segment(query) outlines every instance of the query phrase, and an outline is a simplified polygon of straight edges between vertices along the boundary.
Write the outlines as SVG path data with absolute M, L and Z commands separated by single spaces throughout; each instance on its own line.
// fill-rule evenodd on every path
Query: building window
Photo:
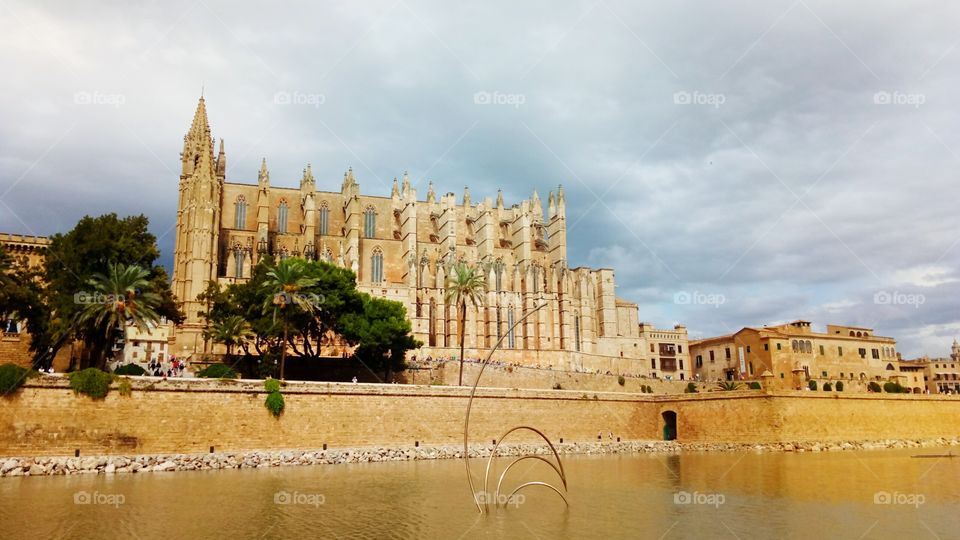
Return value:
M 702 355 L 697 355 L 695 361 L 695 366 L 698 368 L 702 367 L 703 364 Z
M 508 332 L 507 336 L 508 344 L 508 348 L 512 349 L 515 348 L 515 332 L 513 326 L 515 324 L 512 306 L 508 306 L 507 317 Z M 577 340 L 576 347 L 579 352 L 579 318 L 575 318 L 575 335 Z
M 677 349 L 678 353 L 682 353 L 682 345 L 677 345 Z
M 502 319 L 501 310 L 498 306 L 496 309 L 496 334 L 498 342 L 502 337 Z
M 243 273 L 245 262 L 246 254 L 245 250 L 241 249 L 237 249 L 235 252 L 235 273 L 236 277 L 240 278 L 244 277 Z
M 746 347 L 746 353 L 750 353 L 751 352 L 751 348 L 748 344 Z
M 574 320 L 574 329 L 575 349 L 577 352 L 581 351 L 581 329 L 580 325 L 581 323 L 581 319 L 579 313 L 575 313 Z
M 753 364 L 754 363 L 750 362 L 748 364 L 749 375 L 752 376 L 754 373 L 754 369 Z
M 768 343 L 764 343 L 763 348 L 764 346 L 764 351 L 769 351 L 769 345 Z
M 503 275 L 505 266 L 502 260 L 498 259 L 494 264 L 495 283 L 496 291 L 498 292 L 502 291 L 503 281 Z
M 730 359 L 731 357 L 731 351 L 729 347 L 725 348 L 725 357 L 726 359 Z
M 781 343 L 777 343 L 777 347 L 776 347 L 778 351 L 782 350 L 782 345 Z
M 321 204 L 319 214 L 319 235 L 329 235 L 329 215 L 330 213 L 328 205 L 324 200 Z
M 240 194 L 235 203 L 235 229 L 244 229 L 246 223 L 247 203 L 244 196 Z
M 842 347 L 838 346 L 838 356 L 843 356 L 843 351 Z
M 656 370 L 656 360 L 657 359 L 653 358 L 651 360 L 651 370 Z
M 821 356 L 825 355 L 825 349 L 823 345 L 820 345 L 819 348 L 819 353 Z
M 712 349 L 709 353 L 710 362 L 713 363 L 715 359 L 715 354 L 713 350 Z
M 364 236 L 367 238 L 374 238 L 376 229 L 376 210 L 371 206 L 364 211 Z
M 683 365 L 683 359 L 679 359 L 679 369 L 682 370 L 683 370 L 684 366 Z
M 287 233 L 288 223 L 288 207 L 286 202 L 282 201 L 279 205 L 278 210 L 278 218 L 277 220 L 278 232 L 283 233 Z
M 874 349 L 876 348 L 872 349 L 872 355 L 873 359 L 879 359 L 880 357 L 878 349 Z
M 379 247 L 374 250 L 371 260 L 372 276 L 371 281 L 375 283 L 379 283 L 383 281 L 383 252 Z

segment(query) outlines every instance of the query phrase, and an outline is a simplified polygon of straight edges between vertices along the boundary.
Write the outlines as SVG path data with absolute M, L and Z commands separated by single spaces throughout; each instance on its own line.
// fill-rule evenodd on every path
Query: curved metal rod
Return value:
M 522 430 L 528 430 L 533 432 L 540 436 L 548 445 L 553 453 L 559 466 L 559 471 L 554 467 L 563 482 L 565 490 L 567 488 L 565 475 L 559 455 L 555 448 L 545 434 L 536 428 L 521 425 L 510 429 L 499 438 L 488 460 L 484 480 L 484 493 L 489 493 L 488 484 L 490 472 L 493 460 L 499 447 L 509 434 L 515 431 Z
M 497 485 L 494 496 L 494 501 L 499 501 L 500 490 L 507 473 L 514 465 L 524 460 L 533 459 L 541 461 L 549 465 L 554 469 L 564 482 L 564 490 L 567 490 L 566 480 L 560 469 L 551 461 L 541 456 L 535 455 L 529 455 L 527 456 L 523 456 L 510 463 L 504 470 L 500 476 Z
M 499 348 L 512 331 L 534 313 L 547 306 L 546 301 L 524 315 L 511 326 L 498 340 L 495 345 L 488 354 L 481 365 L 480 371 L 470 393 L 466 410 L 464 430 L 464 450 L 463 455 L 468 481 L 472 496 L 479 512 L 483 514 L 483 509 L 478 499 L 469 464 L 468 435 L 470 414 L 474 397 L 481 377 L 484 369 L 492 356 Z
M 566 497 L 562 492 L 552 485 L 544 482 L 532 481 L 522 484 L 513 490 L 507 498 L 507 500 L 511 500 L 515 494 L 525 487 L 532 486 L 543 486 L 549 488 L 558 494 L 569 508 L 569 503 Z

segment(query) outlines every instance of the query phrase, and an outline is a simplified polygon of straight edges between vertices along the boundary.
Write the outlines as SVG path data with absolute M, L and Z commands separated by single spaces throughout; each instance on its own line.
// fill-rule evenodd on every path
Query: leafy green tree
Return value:
M 407 319 L 405 306 L 399 302 L 370 296 L 362 293 L 363 308 L 361 313 L 348 313 L 344 317 L 345 338 L 358 344 L 354 352 L 355 357 L 373 371 L 384 371 L 385 380 L 389 380 L 392 371 L 400 371 L 406 368 L 405 359 L 407 351 L 421 347 L 422 343 L 413 338 L 411 322 Z
M 471 303 L 474 307 L 478 307 L 484 303 L 484 294 L 487 290 L 483 270 L 477 266 L 472 266 L 462 262 L 458 262 L 452 268 L 451 272 L 447 277 L 445 285 L 446 291 L 446 303 L 452 303 L 457 307 L 460 317 L 459 323 L 460 359 L 458 385 L 462 385 L 465 341 L 466 332 L 465 325 L 467 304 Z
M 41 290 L 37 272 L 29 268 L 25 265 L 17 264 L 16 259 L 7 252 L 3 245 L 0 245 L 0 324 L 7 319 L 11 319 L 19 321 L 26 320 L 29 328 L 32 332 L 31 319 L 39 323 L 41 319 L 38 315 L 42 306 L 39 295 Z
M 93 349 L 97 366 L 102 366 L 105 362 L 105 354 L 118 330 L 122 334 L 129 323 L 146 333 L 151 326 L 158 323 L 160 318 L 156 310 L 162 302 L 160 296 L 150 290 L 152 285 L 149 279 L 150 272 L 136 265 L 129 266 L 109 263 L 107 274 L 95 274 L 87 283 L 92 290 L 92 294 L 77 298 L 78 303 L 83 303 L 82 309 L 75 315 L 72 326 L 77 333 L 84 336 Z
M 290 318 L 299 312 L 304 313 L 312 313 L 317 302 L 316 297 L 303 291 L 317 282 L 314 278 L 308 277 L 305 260 L 297 258 L 288 258 L 281 261 L 266 272 L 266 279 L 263 285 L 264 290 L 270 294 L 263 302 L 263 309 L 265 313 L 272 313 L 274 321 L 279 317 L 282 321 L 283 336 L 281 353 L 280 374 L 280 380 L 284 379 L 286 358 L 289 341 L 289 334 Z
M 87 292 L 88 282 L 95 274 L 107 272 L 109 264 L 136 266 L 148 270 L 147 280 L 149 284 L 142 288 L 157 295 L 159 301 L 154 308 L 157 314 L 175 323 L 184 320 L 170 288 L 168 276 L 163 268 L 156 264 L 159 254 L 155 236 L 148 231 L 149 220 L 143 215 L 120 218 L 114 213 L 96 217 L 85 216 L 70 232 L 52 235 L 39 281 L 43 283 L 40 306 L 28 315 L 27 322 L 33 339 L 31 347 L 35 354 L 35 363 L 47 367 L 58 350 L 74 336 L 89 342 L 98 339 L 98 335 L 92 335 L 84 331 L 76 332 L 73 325 L 77 315 L 87 306 L 77 301 L 77 296 Z

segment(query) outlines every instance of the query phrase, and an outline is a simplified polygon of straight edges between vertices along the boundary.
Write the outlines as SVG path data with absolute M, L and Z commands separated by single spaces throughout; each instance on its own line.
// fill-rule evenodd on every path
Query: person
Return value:
M 358 382 L 358 380 L 356 376 L 355 375 L 352 379 L 352 383 L 357 384 Z

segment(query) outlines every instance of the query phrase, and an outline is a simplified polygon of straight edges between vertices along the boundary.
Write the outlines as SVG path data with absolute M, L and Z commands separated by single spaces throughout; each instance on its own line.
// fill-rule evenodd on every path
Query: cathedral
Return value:
M 566 200 L 562 186 L 548 193 L 545 203 L 535 190 L 529 198 L 507 206 L 502 193 L 474 201 L 467 187 L 460 196 L 450 192 L 437 195 L 431 182 L 422 198 L 406 173 L 394 180 L 390 196 L 363 195 L 353 170 L 346 170 L 337 190 L 334 182 L 315 179 L 309 164 L 303 171 L 297 188 L 273 185 L 266 159 L 262 161 L 255 182 L 226 178 L 227 156 L 222 138 L 216 146 L 209 126 L 205 102 L 202 96 L 183 142 L 172 289 L 182 304 L 187 319 L 177 331 L 177 348 L 205 351 L 203 305 L 196 299 L 211 279 L 223 285 L 248 279 L 259 259 L 268 253 L 278 258 L 293 257 L 326 261 L 355 271 L 360 291 L 404 303 L 421 349 L 410 353 L 423 357 L 457 357 L 460 331 L 465 330 L 466 356 L 473 359 L 485 355 L 501 337 L 505 338 L 500 361 L 559 369 L 650 375 L 646 337 L 652 333 L 686 350 L 686 329 L 658 330 L 638 322 L 637 305 L 617 298 L 613 270 L 568 266 Z M 457 310 L 445 302 L 445 278 L 456 261 L 479 265 L 486 273 L 488 288 L 484 305 L 468 309 L 466 324 L 460 330 Z M 655 374 L 680 379 L 690 375 L 690 365 L 681 358 L 673 373 Z M 515 322 L 542 303 L 543 307 L 510 332 Z M 677 350 L 648 343 L 652 352 Z

